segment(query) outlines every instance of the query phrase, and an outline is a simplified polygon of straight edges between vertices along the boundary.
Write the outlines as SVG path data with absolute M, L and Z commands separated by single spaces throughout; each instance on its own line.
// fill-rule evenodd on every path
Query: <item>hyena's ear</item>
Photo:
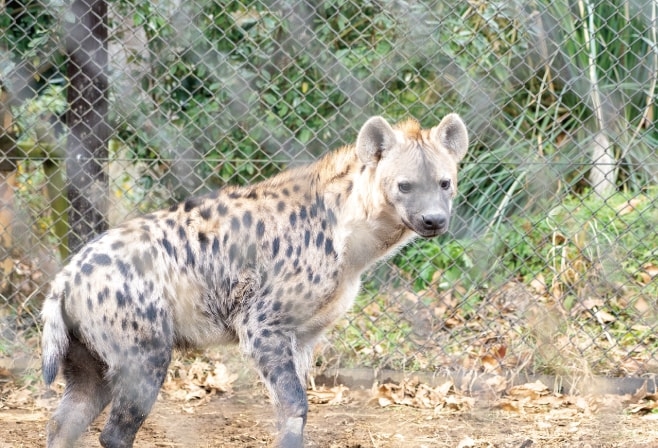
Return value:
M 430 140 L 439 147 L 447 149 L 450 154 L 459 162 L 464 157 L 467 151 L 469 141 L 466 127 L 459 115 L 452 113 L 444 117 L 441 122 L 430 130 Z
M 379 116 L 375 116 L 366 121 L 359 132 L 356 143 L 356 148 L 357 154 L 360 160 L 367 165 L 374 166 L 378 163 L 384 151 L 394 146 L 396 142 L 396 137 L 393 129 L 385 119 Z

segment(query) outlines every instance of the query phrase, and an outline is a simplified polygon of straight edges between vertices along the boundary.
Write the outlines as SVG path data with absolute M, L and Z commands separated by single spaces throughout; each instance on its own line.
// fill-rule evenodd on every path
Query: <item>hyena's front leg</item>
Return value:
M 279 433 L 276 446 L 280 448 L 303 448 L 303 431 L 306 421 L 308 406 L 305 383 L 306 379 L 305 373 L 308 367 L 306 366 L 309 350 L 305 347 L 298 347 L 294 332 L 267 326 L 260 322 L 258 326 L 254 326 L 247 331 L 248 341 L 245 347 L 256 363 L 257 368 L 268 388 L 277 410 L 278 425 Z

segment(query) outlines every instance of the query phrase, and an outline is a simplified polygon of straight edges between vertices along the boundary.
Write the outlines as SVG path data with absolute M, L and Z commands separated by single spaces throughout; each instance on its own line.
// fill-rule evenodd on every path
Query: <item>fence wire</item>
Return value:
M 318 2 L 278 0 L 194 1 L 85 1 L 3 0 L 0 7 L 0 323 L 0 353 L 33 350 L 39 311 L 48 282 L 67 259 L 79 228 L 100 231 L 97 222 L 72 223 L 70 213 L 81 198 L 111 225 L 228 183 L 252 183 L 354 140 L 361 123 L 374 114 L 393 122 L 412 116 L 429 128 L 451 111 L 462 115 L 471 135 L 470 152 L 460 171 L 459 199 L 449 237 L 415 243 L 368 273 L 355 306 L 317 351 L 317 364 L 435 371 L 446 368 L 493 372 L 634 376 L 658 372 L 658 131 L 654 117 L 658 68 L 657 7 L 655 0 L 551 0 L 488 2 L 327 0 Z M 97 152 L 81 153 L 89 165 L 72 166 L 72 153 L 86 146 L 91 136 L 101 141 Z

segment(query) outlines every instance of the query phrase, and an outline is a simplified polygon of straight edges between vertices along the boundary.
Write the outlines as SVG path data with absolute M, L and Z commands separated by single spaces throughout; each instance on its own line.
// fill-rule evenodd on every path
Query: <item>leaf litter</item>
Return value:
M 239 376 L 234 373 L 230 373 L 226 365 L 220 362 L 203 359 L 197 357 L 189 364 L 180 359 L 174 360 L 171 364 L 166 378 L 161 390 L 170 400 L 188 403 L 183 409 L 188 412 L 193 412 L 194 408 L 206 403 L 210 400 L 213 395 L 232 392 L 232 386 Z
M 370 435 L 375 446 L 397 447 L 418 430 L 414 446 L 435 446 L 436 441 L 448 434 L 451 447 L 520 446 L 528 441 L 533 446 L 556 447 L 568 440 L 580 440 L 603 429 L 600 425 L 607 419 L 641 422 L 658 418 L 658 393 L 650 391 L 647 382 L 631 394 L 593 394 L 581 395 L 557 393 L 541 381 L 514 384 L 502 375 L 491 374 L 477 380 L 486 387 L 473 389 L 474 379 L 465 378 L 461 381 L 444 380 L 430 385 L 414 376 L 398 382 L 384 381 L 365 391 L 341 385 L 330 387 L 312 385 L 308 392 L 309 400 L 315 408 L 314 415 L 322 415 L 323 421 L 342 418 L 347 429 L 358 431 L 359 421 L 372 430 L 374 421 L 382 422 L 382 426 Z M 255 402 L 260 410 L 254 414 L 257 422 L 269 413 L 260 388 L 252 393 L 253 384 L 237 380 L 239 368 L 210 358 L 176 359 L 171 365 L 160 399 L 164 406 L 181 409 L 187 414 L 194 414 L 194 419 L 216 416 L 210 400 L 219 396 L 234 395 L 239 399 L 247 394 L 260 397 Z M 16 417 L 27 423 L 31 416 L 38 416 L 38 430 L 42 432 L 43 423 L 62 392 L 63 381 L 57 381 L 49 398 L 44 396 L 40 381 L 36 376 L 21 378 L 5 376 L 0 380 L 0 421 L 11 421 L 13 408 L 20 413 Z M 513 445 L 495 443 L 503 434 L 504 425 L 514 425 L 520 432 Z M 386 423 L 402 419 L 406 428 L 398 427 L 388 435 Z M 310 432 L 316 438 L 323 438 L 328 429 L 320 425 Z M 447 427 L 435 426 L 431 421 L 457 419 Z M 237 425 L 228 426 L 220 431 L 245 431 L 244 427 Z M 345 417 L 353 412 L 361 412 L 354 419 Z M 228 412 L 224 401 L 221 414 Z M 351 446 L 335 442 L 336 447 Z M 270 429 L 265 425 L 264 434 L 269 434 Z

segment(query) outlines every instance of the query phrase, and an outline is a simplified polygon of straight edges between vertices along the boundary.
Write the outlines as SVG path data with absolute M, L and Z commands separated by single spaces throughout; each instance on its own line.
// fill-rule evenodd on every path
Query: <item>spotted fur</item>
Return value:
M 43 308 L 43 373 L 46 384 L 52 384 L 61 367 L 67 383 L 65 393 L 48 426 L 48 447 L 71 447 L 86 428 L 108 404 L 112 408 L 99 440 L 104 447 L 129 447 L 147 416 L 163 382 L 173 349 L 236 342 L 252 358 L 276 405 L 279 424 L 278 447 L 301 447 L 308 405 L 305 384 L 312 348 L 318 337 L 350 307 L 359 288 L 361 275 L 368 266 L 392 253 L 415 236 L 433 237 L 447 231 L 457 181 L 457 165 L 467 151 L 468 139 L 465 126 L 459 116 L 450 113 L 438 126 L 424 131 L 413 119 L 393 127 L 379 116 L 365 122 L 354 144 L 329 153 L 313 164 L 285 171 L 270 179 L 252 186 L 231 186 L 130 221 L 107 232 L 86 245 L 57 276 Z

